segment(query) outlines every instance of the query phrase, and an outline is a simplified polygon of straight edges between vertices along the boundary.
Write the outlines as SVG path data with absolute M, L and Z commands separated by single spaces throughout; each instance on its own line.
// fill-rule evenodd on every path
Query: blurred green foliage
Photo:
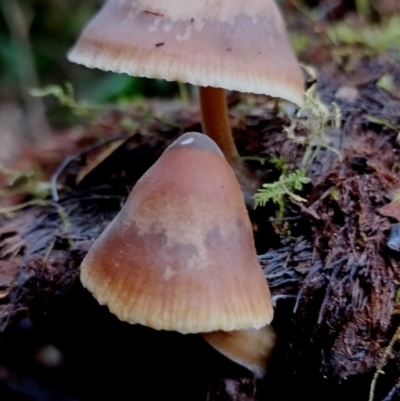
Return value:
M 170 82 L 131 77 L 127 75 L 88 69 L 69 62 L 66 57 L 67 52 L 79 36 L 81 30 L 102 4 L 104 0 L 0 0 L 0 102 L 12 102 L 26 105 L 29 91 L 32 87 L 41 88 L 51 85 L 63 86 L 69 82 L 73 85 L 77 100 L 83 99 L 93 104 L 107 102 L 117 102 L 132 99 L 139 96 L 160 96 L 169 97 L 178 94 L 178 85 Z M 277 1 L 284 12 L 286 21 L 299 20 L 299 16 L 306 19 L 313 27 L 318 25 L 323 27 L 322 37 L 326 36 L 335 47 L 343 44 L 364 45 L 370 49 L 373 55 L 375 50 L 383 51 L 398 43 L 400 39 L 400 17 L 392 14 L 400 9 L 399 0 L 339 0 L 335 2 L 328 0 L 281 0 Z M 317 39 L 299 24 L 294 23 L 292 38 L 293 46 L 300 55 L 312 45 Z M 43 99 L 51 121 L 59 124 L 69 123 L 70 114 L 53 98 Z M 345 19 L 347 12 L 356 13 L 363 20 L 369 21 L 365 26 L 354 26 Z
M 362 45 L 365 47 L 369 54 L 373 55 L 398 46 L 400 42 L 400 15 L 394 15 L 380 23 L 370 24 L 359 27 L 354 27 L 345 22 L 339 22 L 331 25 L 327 31 L 328 36 L 335 45 L 343 44 L 354 45 Z
M 88 69 L 69 62 L 66 57 L 66 53 L 77 39 L 82 28 L 90 19 L 103 2 L 102 0 L 0 0 L 0 102 L 20 102 L 23 98 L 23 92 L 28 91 L 32 88 L 25 88 L 26 82 L 23 78 L 29 75 L 29 65 L 33 66 L 33 70 L 37 75 L 37 84 L 41 87 L 51 84 L 62 85 L 67 82 L 72 82 L 78 97 L 97 103 L 116 101 L 133 98 L 137 96 L 171 96 L 177 93 L 178 89 L 176 83 L 138 78 L 134 78 L 127 75 Z M 62 109 L 54 99 L 45 99 L 52 121 L 65 123 L 66 116 Z M 27 30 L 27 37 L 24 36 L 24 30 Z

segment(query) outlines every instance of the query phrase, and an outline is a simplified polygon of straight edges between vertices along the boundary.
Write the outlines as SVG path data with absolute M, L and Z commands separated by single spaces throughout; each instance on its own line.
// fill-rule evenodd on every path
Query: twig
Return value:
M 70 156 L 66 157 L 62 163 L 58 167 L 51 177 L 50 182 L 50 187 L 52 199 L 56 204 L 59 200 L 59 196 L 57 187 L 58 179 L 61 174 L 68 165 L 68 164 L 77 159 L 85 154 L 106 144 L 123 138 L 127 139 L 133 135 L 119 134 L 101 141 L 96 144 L 89 147 L 80 152 Z
M 384 374 L 383 368 L 387 363 L 393 349 L 394 344 L 400 339 L 400 326 L 398 326 L 395 333 L 392 338 L 389 344 L 385 349 L 381 360 L 377 367 L 370 385 L 369 400 L 367 401 L 372 401 L 374 400 L 376 385 L 380 374 Z
M 5 214 L 5 215 L 14 213 L 15 212 L 30 206 L 35 206 L 33 205 L 42 206 L 46 206 L 50 203 L 49 202 L 41 199 L 36 199 L 21 203 L 13 206 L 0 208 L 0 214 Z
M 51 177 L 50 182 L 50 186 L 51 194 L 53 201 L 57 203 L 59 200 L 59 196 L 57 188 L 57 182 L 60 175 L 70 162 L 78 158 L 80 154 L 76 154 L 72 156 L 69 156 L 66 158 L 64 160 L 58 167 Z

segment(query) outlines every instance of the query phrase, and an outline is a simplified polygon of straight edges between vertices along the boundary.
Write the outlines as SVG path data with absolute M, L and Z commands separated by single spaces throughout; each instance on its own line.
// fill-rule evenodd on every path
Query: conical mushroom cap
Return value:
M 69 54 L 69 60 L 90 67 L 138 76 L 186 82 L 201 86 L 209 86 L 280 97 L 298 104 L 302 104 L 304 92 L 304 80 L 298 63 L 290 45 L 282 18 L 273 0 L 108 0 L 101 10 L 85 29 L 76 45 Z
M 108 306 L 111 312 L 124 321 L 137 323 L 157 329 L 171 330 L 183 333 L 195 333 L 222 330 L 228 331 L 251 327 L 259 328 L 270 322 L 273 316 L 270 292 L 256 255 L 251 226 L 240 189 L 233 172 L 215 143 L 208 136 L 189 132 L 174 142 L 136 184 L 122 209 L 91 247 L 81 266 L 81 281 L 100 303 Z

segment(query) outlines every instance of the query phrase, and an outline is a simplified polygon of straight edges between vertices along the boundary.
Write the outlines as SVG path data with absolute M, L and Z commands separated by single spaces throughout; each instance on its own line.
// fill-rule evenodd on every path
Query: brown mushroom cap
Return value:
M 268 325 L 259 329 L 252 328 L 227 332 L 221 331 L 212 332 L 203 334 L 203 336 L 209 344 L 222 354 L 238 364 L 245 367 L 251 371 L 257 379 L 265 376 L 268 364 L 272 356 L 276 343 L 276 335 L 272 327 Z
M 84 286 L 89 289 L 100 304 L 104 304 L 123 321 L 145 325 L 157 329 L 172 330 L 184 333 L 208 332 L 218 330 L 230 331 L 250 327 L 260 328 L 272 320 L 273 312 L 269 289 L 259 264 L 254 245 L 251 226 L 240 189 L 233 172 L 215 143 L 207 136 L 196 133 L 187 133 L 170 145 L 161 157 L 138 181 L 120 212 L 95 242 L 81 265 L 81 280 Z
M 273 0 L 198 0 L 194 1 L 182 0 L 108 0 L 101 10 L 85 29 L 76 45 L 69 54 L 70 60 L 88 67 L 146 77 L 187 82 L 201 86 L 208 86 L 281 97 L 297 104 L 303 104 L 304 80 L 299 66 L 289 43 L 282 18 Z

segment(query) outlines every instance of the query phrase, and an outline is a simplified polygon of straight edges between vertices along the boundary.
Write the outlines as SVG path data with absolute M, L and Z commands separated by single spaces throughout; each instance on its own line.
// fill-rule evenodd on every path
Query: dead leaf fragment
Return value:
M 389 217 L 393 218 L 400 222 L 400 203 L 396 202 L 390 202 L 389 204 L 385 205 L 377 210 L 377 212 L 383 216 L 388 217 Z
M 0 261 L 0 300 L 6 297 L 9 293 L 11 289 L 12 285 L 16 278 L 18 271 L 18 264 L 14 262 L 8 261 Z

